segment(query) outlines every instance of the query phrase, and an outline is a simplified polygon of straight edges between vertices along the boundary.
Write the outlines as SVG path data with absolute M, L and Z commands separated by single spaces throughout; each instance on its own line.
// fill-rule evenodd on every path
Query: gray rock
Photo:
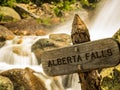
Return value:
M 46 38 L 42 39 L 40 39 L 33 44 L 31 48 L 32 52 L 34 52 L 35 55 L 37 59 L 39 64 L 41 63 L 41 57 L 40 57 L 43 52 L 45 51 L 52 50 L 58 48 L 67 46 L 71 45 L 71 43 L 70 36 L 66 34 L 51 34 L 50 37 L 50 39 Z
M 0 14 L 3 18 L 1 19 L 4 21 L 9 21 L 20 20 L 21 18 L 17 12 L 13 9 L 9 7 L 4 7 L 0 6 Z
M 71 43 L 71 39 L 70 35 L 62 33 L 60 34 L 50 34 L 49 37 L 51 39 L 58 42 L 62 42 Z
M 42 53 L 45 51 L 54 49 L 59 47 L 59 46 L 55 44 L 52 40 L 45 38 L 44 39 L 40 39 L 36 42 L 33 44 L 31 48 L 35 55 L 37 59 L 39 64 L 41 63 L 41 56 L 40 58 L 41 54 Z
M 55 48 L 59 46 L 55 45 L 53 41 L 49 39 L 45 38 L 42 39 L 39 39 L 37 42 L 32 45 L 32 51 L 36 50 L 37 49 L 41 49 L 42 51 L 47 50 L 52 50 L 50 49 Z
M 14 90 L 13 84 L 9 78 L 2 76 L 0 76 L 0 90 Z

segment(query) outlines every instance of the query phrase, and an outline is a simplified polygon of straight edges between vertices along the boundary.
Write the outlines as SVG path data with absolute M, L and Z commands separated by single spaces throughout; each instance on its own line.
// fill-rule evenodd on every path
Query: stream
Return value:
M 37 37 L 39 36 L 25 36 L 23 37 L 22 38 L 23 42 L 21 44 L 17 44 L 16 41 L 16 40 L 21 39 L 21 37 L 17 37 L 12 40 L 6 41 L 6 44 L 0 50 L 1 55 L 0 56 L 0 70 L 6 70 L 14 68 L 22 68 L 29 67 L 33 69 L 34 70 L 39 73 L 43 73 L 44 74 L 43 70 L 41 65 L 38 65 L 37 59 L 36 58 L 34 54 L 34 53 L 31 52 L 31 45 L 36 42 L 39 38 L 45 38 L 49 36 Z M 119 13 L 120 7 L 120 0 L 106 0 L 105 4 L 98 7 L 100 7 L 99 11 L 96 10 L 97 13 L 95 13 L 94 17 L 87 25 L 88 28 L 90 32 L 91 40 L 95 40 L 105 38 L 112 37 L 115 33 L 120 27 L 120 11 Z M 66 33 L 70 35 L 71 33 L 72 24 L 73 18 L 69 21 L 60 26 L 55 28 L 54 32 L 51 33 Z M 46 84 L 48 90 L 58 90 L 58 88 L 63 88 L 62 84 L 62 80 L 61 76 L 59 77 L 58 78 L 59 85 L 53 86 L 56 88 L 51 88 L 50 84 L 51 84 L 53 80 L 52 77 L 48 78 L 45 78 L 43 75 L 42 77 L 43 79 Z M 68 81 L 71 82 L 70 87 L 65 89 L 66 90 L 81 90 L 79 82 L 78 77 L 79 76 L 75 75 L 76 78 L 71 78 L 73 79 L 68 78 Z M 16 50 L 16 47 L 19 52 L 19 48 L 22 55 L 17 55 L 15 52 L 14 54 L 14 50 Z M 79 12 L 76 13 L 79 14 Z M 81 18 L 83 17 L 81 16 L 80 16 Z M 85 20 L 84 18 L 83 21 Z

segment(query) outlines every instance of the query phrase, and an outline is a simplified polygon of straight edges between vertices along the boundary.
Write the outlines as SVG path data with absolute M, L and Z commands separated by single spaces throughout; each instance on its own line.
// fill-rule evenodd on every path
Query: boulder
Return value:
M 14 90 L 14 88 L 13 84 L 10 79 L 4 76 L 0 76 L 0 90 Z
M 101 83 L 101 90 L 120 90 L 120 84 L 119 86 L 120 82 L 120 65 L 118 65 L 118 66 L 105 69 L 102 70 L 100 74 L 102 78 Z
M 19 14 L 13 9 L 9 7 L 6 7 L 0 6 L 0 16 L 2 17 L 2 21 L 11 21 L 20 20 L 21 18 Z
M 35 55 L 37 59 L 39 64 L 41 63 L 41 57 L 40 57 L 43 52 L 45 51 L 54 49 L 60 47 L 57 45 L 51 40 L 47 38 L 43 38 L 45 39 L 40 39 L 33 44 L 31 48 L 32 52 L 34 52 Z
M 43 81 L 35 75 L 34 74 L 35 71 L 29 68 L 22 69 L 16 68 L 17 69 L 12 69 L 5 71 L 1 72 L 0 75 L 7 77 L 12 81 L 14 86 L 14 90 L 47 90 Z M 1 89 L 4 90 L 12 90 L 10 89 Z
M 58 42 L 62 42 L 71 43 L 71 36 L 67 34 L 63 33 L 59 34 L 50 34 L 49 37 L 51 39 Z
M 14 32 L 12 32 L 5 27 L 1 25 L 0 26 L 0 42 L 7 40 L 10 40 L 14 38 L 16 36 L 12 33 Z
M 49 37 L 49 39 L 47 38 L 40 39 L 33 44 L 31 48 L 32 52 L 34 52 L 35 55 L 37 59 L 39 64 L 41 63 L 41 57 L 40 57 L 43 52 L 45 51 L 52 50 L 58 48 L 67 46 L 71 45 L 71 43 L 70 36 L 66 34 L 51 34 Z
M 101 90 L 120 90 L 120 64 L 114 67 L 103 69 L 100 73 L 102 79 L 101 82 Z M 120 41 L 120 29 L 114 34 L 113 38 L 117 40 L 119 43 Z
M 8 28 L 10 30 L 16 35 L 32 35 L 41 36 L 45 35 L 50 31 L 51 27 L 47 25 L 42 24 L 38 21 L 40 20 L 32 19 L 25 19 L 21 20 L 14 22 L 5 23 L 4 26 Z

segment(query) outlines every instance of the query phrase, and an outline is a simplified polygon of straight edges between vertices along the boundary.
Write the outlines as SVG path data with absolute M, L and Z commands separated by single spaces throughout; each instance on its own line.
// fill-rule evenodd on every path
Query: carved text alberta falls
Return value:
M 81 54 L 71 56 L 58 58 L 54 60 L 49 60 L 48 63 L 48 67 L 56 66 L 61 65 L 69 64 L 74 63 L 78 63 L 78 62 L 82 64 L 83 59 L 85 61 L 86 61 L 90 60 L 88 61 L 97 59 L 101 58 L 100 59 L 112 56 L 113 55 L 112 50 L 113 49 L 106 49 L 104 50 L 91 52 L 85 53 L 84 52 L 82 56 Z

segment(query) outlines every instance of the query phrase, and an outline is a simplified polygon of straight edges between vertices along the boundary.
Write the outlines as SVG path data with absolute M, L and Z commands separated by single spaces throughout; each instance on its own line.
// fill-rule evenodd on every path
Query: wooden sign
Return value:
M 118 44 L 115 40 L 111 38 L 107 38 L 107 39 L 98 40 L 90 42 L 82 43 L 84 44 L 79 44 L 67 47 L 57 49 L 48 51 L 43 53 L 41 57 L 41 60 L 44 71 L 47 75 L 52 76 L 62 75 L 75 73 L 80 72 L 84 72 L 96 69 L 101 68 L 109 67 L 117 65 L 119 62 L 120 57 L 120 53 Z

